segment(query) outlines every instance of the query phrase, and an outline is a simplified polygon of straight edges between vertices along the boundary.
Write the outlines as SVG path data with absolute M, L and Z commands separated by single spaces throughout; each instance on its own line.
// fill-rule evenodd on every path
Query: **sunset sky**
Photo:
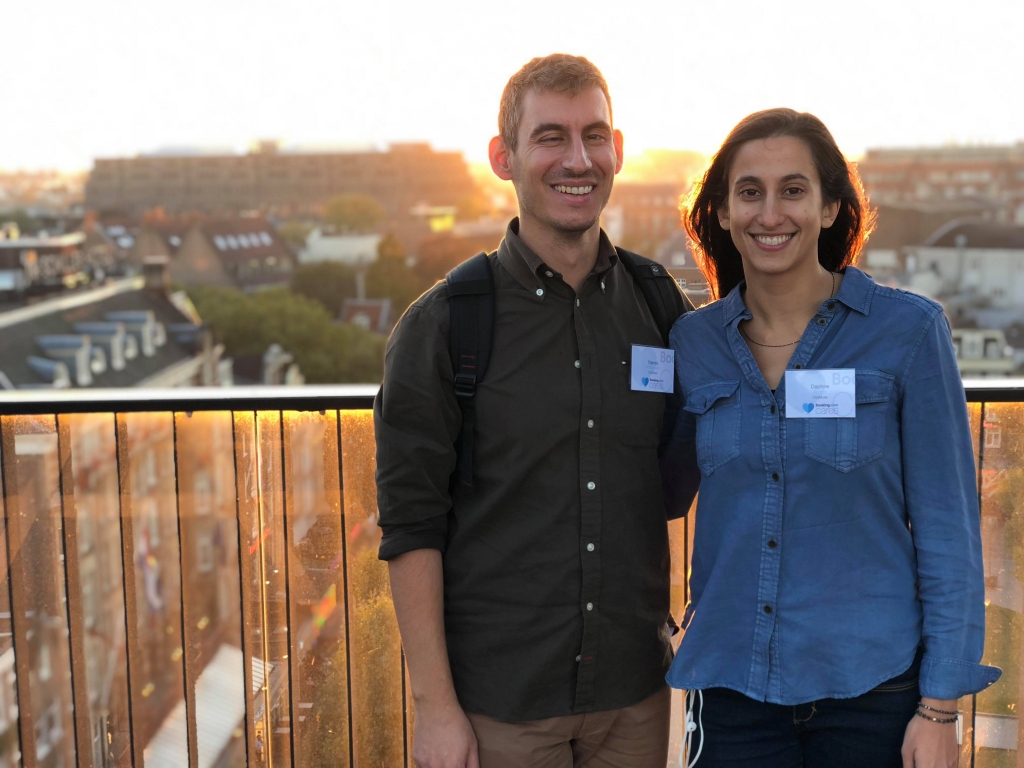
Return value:
M 1011 142 L 1024 139 L 1024 3 L 1019 0 L 822 2 L 818 0 L 685 0 L 573 3 L 543 0 L 410 3 L 399 0 L 182 0 L 160 3 L 119 0 L 5 3 L 0 83 L 0 169 L 88 169 L 94 157 L 132 155 L 173 147 L 221 147 L 243 152 L 253 139 L 276 138 L 291 146 L 384 145 L 391 141 L 421 140 L 483 160 L 487 139 L 494 133 L 499 95 L 509 76 L 530 57 L 558 51 L 587 55 L 604 71 L 612 91 L 616 124 L 626 135 L 627 155 L 658 146 L 712 152 L 732 125 L 751 110 L 783 105 L 814 112 L 830 126 L 847 155 L 856 156 L 871 146 Z

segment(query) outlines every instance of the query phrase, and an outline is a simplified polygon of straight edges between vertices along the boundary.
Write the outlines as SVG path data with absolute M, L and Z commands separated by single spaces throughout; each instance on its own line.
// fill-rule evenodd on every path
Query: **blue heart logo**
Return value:
M 802 407 L 805 412 L 809 414 L 813 411 L 815 407 L 813 403 L 804 403 Z
M 644 376 L 641 380 L 644 387 L 648 386 L 649 382 L 649 378 Z

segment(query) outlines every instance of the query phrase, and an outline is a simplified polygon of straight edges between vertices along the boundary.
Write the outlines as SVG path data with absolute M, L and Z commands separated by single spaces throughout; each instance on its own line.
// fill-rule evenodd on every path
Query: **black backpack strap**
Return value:
M 494 284 L 490 262 L 487 253 L 480 253 L 455 268 L 446 276 L 451 324 L 449 346 L 455 378 L 455 391 L 462 413 L 462 430 L 457 452 L 458 456 L 456 470 L 459 482 L 472 487 L 475 419 L 475 398 L 476 388 L 486 372 L 490 357 L 494 322 Z
M 694 309 L 693 304 L 684 294 L 675 280 L 664 266 L 658 263 L 617 247 L 616 251 L 621 261 L 634 278 L 643 293 L 656 324 L 661 332 L 665 347 L 669 345 L 669 333 L 676 320 L 683 314 Z

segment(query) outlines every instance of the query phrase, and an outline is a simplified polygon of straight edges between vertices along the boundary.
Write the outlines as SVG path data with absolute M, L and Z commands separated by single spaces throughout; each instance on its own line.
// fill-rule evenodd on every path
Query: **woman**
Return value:
M 956 713 L 958 697 L 982 690 L 999 678 L 1000 670 L 980 665 L 984 633 L 984 593 L 975 470 L 965 400 L 946 319 L 936 302 L 879 284 L 852 266 L 871 223 L 856 171 L 846 162 L 826 127 L 812 115 L 777 109 L 750 115 L 731 131 L 692 197 L 685 222 L 717 301 L 680 319 L 672 331 L 679 403 L 664 456 L 667 498 L 675 513 L 688 503 L 686 469 L 695 460 L 701 476 L 685 634 L 667 679 L 673 687 L 702 691 L 700 767 L 826 768 L 944 768 L 957 765 Z

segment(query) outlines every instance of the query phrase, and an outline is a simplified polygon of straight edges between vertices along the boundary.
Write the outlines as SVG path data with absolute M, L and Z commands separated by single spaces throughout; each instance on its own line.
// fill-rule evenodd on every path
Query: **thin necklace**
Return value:
M 755 341 L 749 337 L 745 330 L 740 326 L 740 331 L 746 340 L 757 346 L 765 348 L 783 348 L 793 346 L 799 343 L 800 339 L 790 343 L 777 345 L 765 344 Z M 832 289 L 830 298 L 834 298 L 836 289 L 835 282 L 835 273 L 830 273 L 832 278 Z

